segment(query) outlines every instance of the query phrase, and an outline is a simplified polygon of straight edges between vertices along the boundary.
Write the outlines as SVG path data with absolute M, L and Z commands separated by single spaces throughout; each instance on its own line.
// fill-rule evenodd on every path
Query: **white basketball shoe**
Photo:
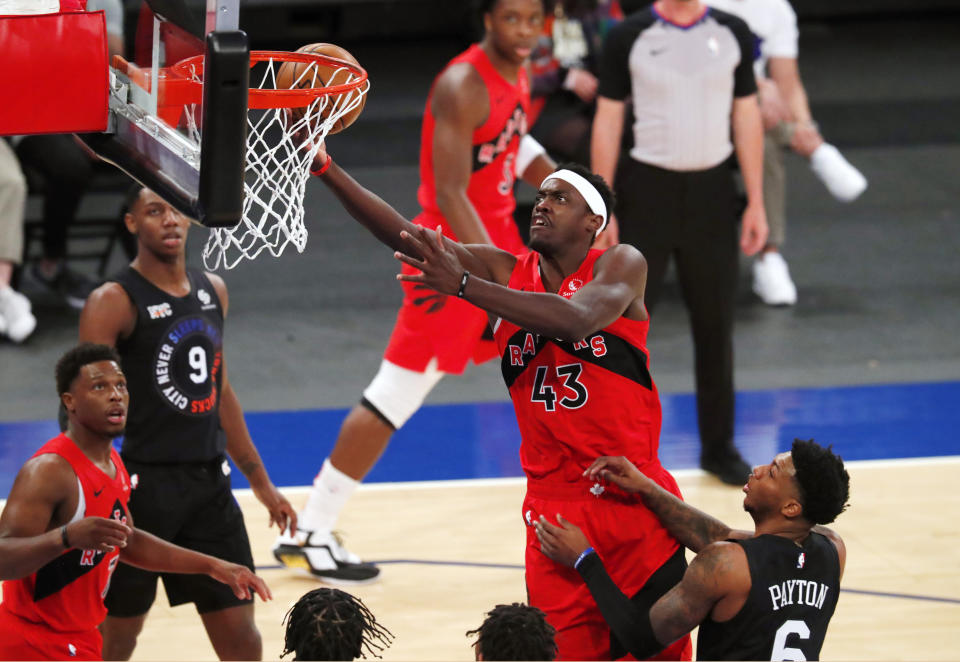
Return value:
M 338 585 L 355 585 L 373 582 L 379 577 L 380 570 L 375 564 L 361 561 L 359 557 L 345 549 L 342 541 L 336 533 L 331 531 L 310 532 L 298 529 L 292 537 L 285 532 L 279 536 L 272 550 L 274 557 L 287 568 L 305 572 L 327 583 Z

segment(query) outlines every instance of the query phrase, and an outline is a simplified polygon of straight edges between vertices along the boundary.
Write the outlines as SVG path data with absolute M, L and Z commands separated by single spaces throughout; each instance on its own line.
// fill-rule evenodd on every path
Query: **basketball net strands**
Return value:
M 107 66 L 103 12 L 67 12 L 22 16 L 0 16 L 0 44 L 29 43 L 29 49 L 0 49 L 0 87 L 24 92 L 23 99 L 0 107 L 0 135 L 75 132 L 93 151 L 163 197 L 180 212 L 211 229 L 202 257 L 207 269 L 231 268 L 266 251 L 278 257 L 290 243 L 302 253 L 307 243 L 303 199 L 310 166 L 320 144 L 339 119 L 361 105 L 370 85 L 362 67 L 324 55 L 266 51 L 250 52 L 245 34 L 238 29 L 239 0 L 206 0 L 205 14 L 186 4 L 191 0 L 147 0 L 152 17 L 153 40 L 150 66 L 141 67 L 117 57 Z M 291 61 L 306 64 L 301 75 L 310 86 L 299 89 L 275 89 L 280 65 Z M 62 72 L 51 91 L 70 102 L 69 110 L 49 102 L 49 96 L 27 94 L 40 81 L 48 80 L 52 72 Z M 344 71 L 328 78 L 341 84 L 314 88 L 313 69 Z M 44 3 L 50 0 L 0 0 L 4 2 Z M 20 36 L 20 42 L 9 41 L 8 36 Z

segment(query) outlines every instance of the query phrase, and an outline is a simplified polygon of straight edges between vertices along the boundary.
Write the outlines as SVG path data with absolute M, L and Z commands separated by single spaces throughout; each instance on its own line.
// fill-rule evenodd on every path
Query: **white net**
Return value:
M 208 270 L 231 269 L 245 259 L 253 259 L 266 250 L 276 258 L 291 244 L 301 253 L 305 250 L 308 234 L 304 221 L 304 195 L 311 164 L 321 143 L 342 118 L 358 108 L 369 88 L 369 80 L 348 91 L 318 95 L 305 109 L 274 108 L 263 110 L 249 109 L 247 149 L 242 219 L 234 227 L 212 228 L 203 251 L 204 264 Z M 259 89 L 276 90 L 277 71 L 282 63 L 272 59 L 265 61 L 265 70 L 259 77 Z M 356 73 L 344 67 L 336 70 L 328 79 L 344 84 L 360 79 Z M 303 81 L 314 80 L 316 64 L 302 67 L 303 71 L 291 87 L 296 88 Z

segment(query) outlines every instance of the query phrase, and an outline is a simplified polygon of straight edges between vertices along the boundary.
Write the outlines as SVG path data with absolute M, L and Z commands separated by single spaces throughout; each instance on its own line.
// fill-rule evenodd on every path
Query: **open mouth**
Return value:
M 114 408 L 107 411 L 107 418 L 110 423 L 115 424 L 122 424 L 125 420 L 126 410 L 122 408 Z

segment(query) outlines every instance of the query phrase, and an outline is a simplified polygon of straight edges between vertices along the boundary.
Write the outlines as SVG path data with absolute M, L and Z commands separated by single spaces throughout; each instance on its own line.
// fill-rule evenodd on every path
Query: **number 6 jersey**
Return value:
M 514 404 L 522 439 L 520 453 L 522 466 L 529 479 L 556 482 L 575 482 L 582 479 L 581 472 L 601 455 L 624 455 L 640 468 L 659 464 L 657 456 L 661 422 L 661 411 L 659 397 L 648 368 L 648 357 L 645 345 L 649 322 L 622 318 L 578 341 L 568 342 L 543 337 L 502 319 L 496 323 L 494 334 L 501 356 L 501 370 Z M 509 283 L 511 289 L 545 293 L 540 271 L 540 255 L 532 252 L 519 257 Z M 558 295 L 568 298 L 593 278 L 594 264 L 603 251 L 592 249 L 577 271 L 562 282 Z
M 218 295 L 203 271 L 187 269 L 191 292 L 180 298 L 159 289 L 130 266 L 113 279 L 123 287 L 136 309 L 137 319 L 132 335 L 116 342 L 131 394 L 127 425 L 121 452 L 124 459 L 147 463 L 185 463 L 210 461 L 224 453 L 225 438 L 220 427 L 219 404 L 223 367 L 222 347 L 223 315 Z

